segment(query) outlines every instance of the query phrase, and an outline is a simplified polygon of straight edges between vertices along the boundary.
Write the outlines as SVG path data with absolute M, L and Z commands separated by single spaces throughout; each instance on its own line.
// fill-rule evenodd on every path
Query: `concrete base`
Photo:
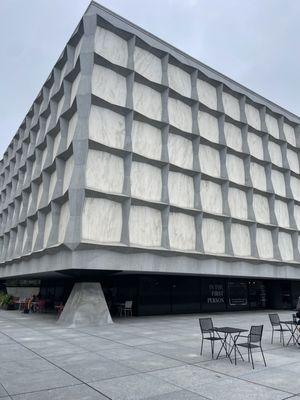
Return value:
M 71 293 L 60 317 L 58 323 L 72 328 L 76 327 L 97 326 L 104 325 L 112 323 L 112 321 L 108 307 L 100 283 L 90 282 L 83 282 L 79 283 L 75 283 Z

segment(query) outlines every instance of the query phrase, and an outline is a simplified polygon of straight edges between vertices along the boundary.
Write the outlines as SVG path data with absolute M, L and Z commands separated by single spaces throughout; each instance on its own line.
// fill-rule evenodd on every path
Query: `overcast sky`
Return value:
M 102 0 L 100 3 L 219 71 L 298 115 L 300 114 L 300 53 L 299 48 L 300 26 L 299 22 L 300 8 L 300 1 L 291 0 Z M 18 128 L 89 3 L 87 0 L 0 0 L 0 158 Z

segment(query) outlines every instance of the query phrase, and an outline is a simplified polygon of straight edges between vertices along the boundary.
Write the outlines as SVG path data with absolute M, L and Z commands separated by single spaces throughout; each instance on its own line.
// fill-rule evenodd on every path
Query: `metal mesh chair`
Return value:
M 278 314 L 276 313 L 272 313 L 274 314 L 268 314 L 272 328 L 272 333 L 271 342 L 273 345 L 274 332 L 280 332 L 280 342 L 282 341 L 284 346 L 284 332 L 288 332 L 290 330 L 287 328 L 283 328 Z
M 265 366 L 267 366 L 261 344 L 263 329 L 263 325 L 258 325 L 260 326 L 251 326 L 249 335 L 245 336 L 241 335 L 238 337 L 243 337 L 247 338 L 247 342 L 240 343 L 236 343 L 235 348 L 235 366 L 236 364 L 236 350 L 237 350 L 236 346 L 247 348 L 248 352 L 248 361 L 249 363 L 251 357 L 252 368 L 254 369 L 254 364 L 252 352 L 253 349 L 258 348 L 260 349 L 264 363 Z
M 211 344 L 211 348 L 212 358 L 214 357 L 214 346 L 215 342 L 221 340 L 221 338 L 219 337 L 214 336 L 214 328 L 213 323 L 211 318 L 199 318 L 199 322 L 201 334 L 201 350 L 200 354 L 202 355 L 203 350 L 203 346 L 204 340 L 208 340 Z

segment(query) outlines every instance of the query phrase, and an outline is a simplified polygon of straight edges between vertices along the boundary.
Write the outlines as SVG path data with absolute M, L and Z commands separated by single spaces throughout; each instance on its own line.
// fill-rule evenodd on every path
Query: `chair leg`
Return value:
M 263 351 L 261 345 L 260 348 L 263 359 L 265 367 L 267 366 L 266 363 L 266 362 Z
M 250 350 L 248 346 L 248 362 L 250 362 Z
M 236 351 L 236 346 L 235 344 L 234 350 L 235 364 L 236 365 L 237 364 Z
M 212 341 L 212 358 L 214 358 L 214 345 L 215 345 L 214 341 Z
M 213 359 L 213 342 L 214 341 L 210 340 L 211 344 L 211 349 L 212 357 Z
M 252 351 L 250 347 L 250 353 L 251 359 L 252 367 L 254 370 L 254 365 Z
M 203 340 L 204 342 L 203 337 L 202 335 L 201 344 L 201 349 L 200 353 L 202 356 L 203 350 Z
M 274 330 L 272 327 L 272 335 L 271 340 L 271 344 L 273 344 L 273 342 Z
M 285 346 L 284 335 L 283 331 L 281 331 L 282 335 L 283 346 Z

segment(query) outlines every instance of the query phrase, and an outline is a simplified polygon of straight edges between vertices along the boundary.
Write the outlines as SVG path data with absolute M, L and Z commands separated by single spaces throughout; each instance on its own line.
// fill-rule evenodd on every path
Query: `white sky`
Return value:
M 300 1 L 295 0 L 103 0 L 100 3 L 233 79 L 298 115 L 300 114 L 300 54 L 299 49 L 300 25 L 298 20 L 300 13 Z M 0 0 L 0 158 L 14 135 L 88 5 L 89 0 Z

